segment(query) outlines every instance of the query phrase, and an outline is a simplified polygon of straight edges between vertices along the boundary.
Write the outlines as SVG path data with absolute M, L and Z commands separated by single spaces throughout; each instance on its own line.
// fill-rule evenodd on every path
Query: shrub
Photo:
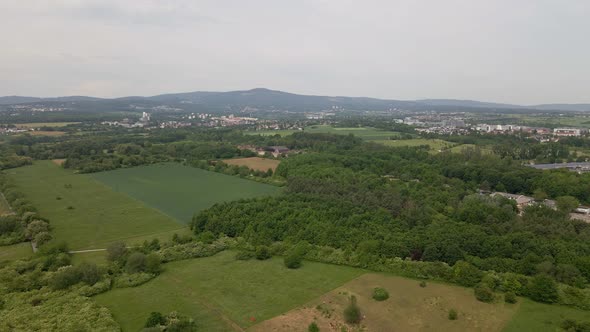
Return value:
M 360 309 L 357 304 L 356 298 L 355 296 L 351 296 L 349 300 L 349 304 L 348 305 L 344 310 L 344 318 L 346 323 L 352 324 L 356 324 L 360 323 L 361 319 L 362 318 Z
M 256 249 L 256 259 L 261 260 L 265 260 L 271 258 L 271 254 L 269 248 L 266 246 L 258 246 Z
M 235 255 L 235 259 L 238 260 L 249 260 L 253 258 L 255 256 L 253 252 L 244 250 L 242 251 L 240 251 Z
M 160 273 L 161 269 L 161 259 L 159 255 L 155 253 L 150 253 L 150 254 L 146 256 L 145 265 L 145 271 L 149 273 L 158 274 Z
M 482 284 L 479 284 L 479 285 L 475 287 L 474 292 L 476 299 L 482 302 L 491 303 L 494 299 L 494 294 L 492 290 L 487 286 Z
M 295 252 L 293 252 L 288 254 L 288 255 L 284 257 L 284 263 L 287 268 L 292 269 L 296 269 L 300 267 L 302 262 L 302 256 Z
M 144 326 L 145 327 L 154 327 L 167 324 L 166 323 L 166 319 L 164 315 L 163 315 L 159 312 L 151 312 Z
M 456 310 L 454 309 L 450 309 L 448 313 L 448 319 L 451 320 L 457 320 L 458 318 L 458 314 Z
M 421 286 L 419 287 L 425 288 L 427 285 L 426 281 L 421 281 L 419 285 Z
M 206 231 L 201 233 L 197 236 L 197 240 L 202 242 L 206 244 L 210 244 L 214 242 L 216 238 L 216 236 L 210 231 Z
M 58 290 L 67 288 L 81 281 L 81 273 L 75 268 L 71 266 L 59 269 L 52 277 L 49 283 L 52 288 Z
M 34 236 L 34 241 L 38 247 L 50 241 L 52 238 L 51 234 L 48 232 L 40 232 Z
M 308 332 L 319 332 L 320 330 L 318 326 L 315 322 L 312 322 L 308 327 Z
M 509 292 L 504 294 L 504 299 L 506 303 L 510 303 L 513 304 L 517 302 L 517 298 L 515 293 L 511 292 Z
M 101 274 L 96 264 L 85 262 L 74 268 L 80 273 L 80 280 L 87 284 L 91 286 L 98 282 L 101 278 Z
M 132 274 L 123 274 L 114 279 L 114 288 L 121 288 L 134 287 L 142 284 L 154 278 L 155 276 L 154 274 L 146 273 L 136 273 Z
M 377 301 L 383 301 L 388 299 L 389 297 L 389 293 L 385 289 L 380 287 L 376 287 L 375 289 L 374 287 L 372 298 Z

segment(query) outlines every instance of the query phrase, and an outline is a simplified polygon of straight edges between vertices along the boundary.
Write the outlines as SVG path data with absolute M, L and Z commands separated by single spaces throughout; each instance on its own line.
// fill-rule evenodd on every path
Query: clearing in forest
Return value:
M 274 172 L 280 163 L 280 161 L 272 159 L 256 157 L 251 157 L 247 158 L 241 158 L 221 160 L 225 163 L 229 165 L 246 166 L 251 169 L 267 172 L 269 168 Z

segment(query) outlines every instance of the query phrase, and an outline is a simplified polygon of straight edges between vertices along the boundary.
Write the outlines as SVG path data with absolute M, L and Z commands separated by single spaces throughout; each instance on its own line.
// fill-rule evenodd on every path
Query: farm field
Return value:
M 436 152 L 447 149 L 452 148 L 456 143 L 449 142 L 438 139 L 429 139 L 417 138 L 419 139 L 399 140 L 387 140 L 375 141 L 373 142 L 383 144 L 392 147 L 400 147 L 404 146 L 413 147 L 424 145 L 429 145 L 432 152 Z
M 136 288 L 116 289 L 99 295 L 94 298 L 98 303 L 109 308 L 125 331 L 137 331 L 142 327 L 150 312 L 157 311 L 165 313 L 173 311 L 192 316 L 196 321 L 200 331 L 223 331 L 240 330 L 304 304 L 362 274 L 363 270 L 347 267 L 309 262 L 305 262 L 301 269 L 293 270 L 285 268 L 281 258 L 274 258 L 264 261 L 253 260 L 241 261 L 234 258 L 236 252 L 226 251 L 210 257 L 175 262 L 164 265 L 164 272 L 153 280 Z
M 590 311 L 585 311 L 571 307 L 543 304 L 526 299 L 522 299 L 522 303 L 518 311 L 513 317 L 506 327 L 502 332 L 517 332 L 524 331 L 547 332 L 561 331 L 560 324 L 566 319 L 574 319 L 580 322 L 586 322 L 590 321 Z
M 243 158 L 231 159 L 221 160 L 225 163 L 229 165 L 246 166 L 251 169 L 262 171 L 266 171 L 271 168 L 274 172 L 280 163 L 280 161 L 272 159 L 256 157 L 250 157 L 248 158 Z
M 334 127 L 327 125 L 307 126 L 303 132 L 312 133 L 323 133 L 347 135 L 352 134 L 360 138 L 367 140 L 387 140 L 393 136 L 399 136 L 398 132 L 380 130 L 378 129 L 366 127 L 356 128 L 344 128 Z M 278 134 L 282 136 L 286 136 L 299 131 L 297 130 L 268 130 L 266 131 L 245 132 L 248 134 L 268 136 L 269 135 L 274 135 Z
M 15 124 L 16 127 L 21 128 L 31 128 L 50 127 L 64 127 L 71 124 L 78 124 L 81 122 L 41 122 L 39 123 L 27 123 Z
M 66 241 L 72 250 L 79 249 L 104 248 L 108 243 L 118 240 L 126 241 L 131 238 L 151 235 L 183 228 L 181 224 L 174 219 L 124 194 L 115 192 L 105 185 L 86 175 L 75 174 L 56 165 L 50 161 L 41 161 L 32 165 L 9 170 L 6 173 L 13 177 L 17 185 L 31 202 L 36 206 L 42 216 L 49 219 L 53 228 L 52 233 L 56 241 Z
M 509 305 L 504 303 L 488 304 L 476 300 L 471 289 L 430 282 L 423 288 L 419 286 L 419 281 L 383 274 L 369 273 L 351 281 L 338 288 L 327 293 L 299 308 L 254 326 L 251 330 L 256 332 L 269 331 L 306 331 L 309 324 L 315 320 L 321 331 L 339 331 L 341 327 L 346 325 L 343 320 L 342 313 L 347 304 L 350 295 L 355 295 L 364 318 L 361 322 L 366 331 L 501 331 L 518 309 L 518 304 Z M 375 287 L 383 287 L 389 292 L 390 298 L 381 302 L 372 299 L 372 292 Z M 455 309 L 458 313 L 458 319 L 453 321 L 448 319 L 449 309 Z
M 25 242 L 6 246 L 0 246 L 0 262 L 4 261 L 8 261 L 27 258 L 33 255 L 32 248 L 30 242 Z
M 152 207 L 159 210 L 183 223 L 187 223 L 191 220 L 194 213 L 220 202 L 277 194 L 281 188 L 273 186 L 222 174 L 203 170 L 174 163 L 151 165 L 91 174 L 91 177 L 110 187 L 114 192 L 123 193 L 143 202 Z

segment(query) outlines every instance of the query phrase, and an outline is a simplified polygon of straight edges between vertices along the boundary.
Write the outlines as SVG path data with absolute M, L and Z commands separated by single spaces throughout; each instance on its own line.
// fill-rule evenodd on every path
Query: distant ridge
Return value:
M 163 94 L 148 97 L 138 96 L 132 96 L 116 98 L 99 98 L 87 96 L 69 96 L 49 98 L 44 98 L 20 96 L 12 96 L 0 97 L 0 105 L 6 105 L 55 102 L 92 102 L 97 103 L 106 102 L 110 104 L 125 102 L 144 102 L 178 104 L 194 104 L 205 108 L 210 107 L 214 109 L 239 109 L 247 107 L 261 109 L 275 109 L 299 111 L 314 111 L 338 107 L 351 110 L 383 110 L 399 108 L 413 110 L 425 110 L 429 109 L 450 110 L 457 108 L 461 110 L 476 109 L 523 110 L 562 111 L 590 111 L 590 104 L 559 104 L 519 105 L 469 100 L 447 99 L 427 99 L 406 101 L 363 97 L 328 96 L 304 95 L 263 88 L 224 92 L 203 91 Z

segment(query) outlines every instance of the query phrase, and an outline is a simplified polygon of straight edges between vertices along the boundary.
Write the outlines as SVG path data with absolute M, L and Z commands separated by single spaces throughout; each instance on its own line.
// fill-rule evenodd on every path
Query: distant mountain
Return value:
M 364 97 L 322 96 L 296 94 L 262 88 L 258 88 L 249 90 L 222 92 L 199 91 L 195 92 L 163 94 L 149 97 L 133 96 L 109 99 L 84 96 L 71 96 L 51 98 L 24 97 L 16 96 L 0 97 L 0 105 L 5 105 L 29 103 L 45 103 L 56 102 L 69 103 L 69 107 L 85 108 L 94 110 L 113 109 L 123 110 L 131 104 L 135 105 L 140 104 L 147 106 L 162 105 L 173 106 L 188 111 L 216 111 L 223 110 L 238 111 L 246 108 L 266 110 L 284 110 L 298 112 L 328 110 L 334 108 L 353 110 L 374 110 L 378 111 L 391 109 L 457 111 L 477 111 L 494 110 L 505 112 L 513 110 L 530 111 L 538 110 L 547 111 L 590 111 L 590 104 L 548 104 L 528 106 L 468 100 L 444 99 L 427 99 L 411 101 L 381 99 Z

